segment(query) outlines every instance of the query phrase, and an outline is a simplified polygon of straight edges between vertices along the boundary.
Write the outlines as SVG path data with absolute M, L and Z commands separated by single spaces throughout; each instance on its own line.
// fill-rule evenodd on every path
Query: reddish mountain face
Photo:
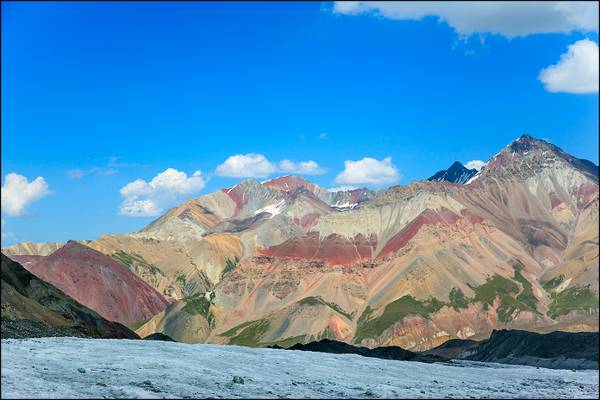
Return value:
M 74 241 L 69 241 L 66 245 L 46 257 L 38 257 L 37 261 L 24 263 L 24 267 L 43 280 L 55 286 L 80 303 L 95 311 L 106 319 L 122 323 L 131 323 L 147 319 L 163 310 L 169 305 L 169 301 L 123 265 L 110 257 Z

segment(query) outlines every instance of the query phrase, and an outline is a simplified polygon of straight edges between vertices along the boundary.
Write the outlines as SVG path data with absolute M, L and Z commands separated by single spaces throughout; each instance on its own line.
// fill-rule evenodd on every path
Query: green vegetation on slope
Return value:
M 515 299 L 525 304 L 535 311 L 537 310 L 537 300 L 533 293 L 532 286 L 530 282 L 521 274 L 523 268 L 523 264 L 518 263 L 514 265 L 515 272 L 514 273 L 515 280 L 522 284 L 522 290 Z
M 182 287 L 184 287 L 186 284 L 186 275 L 181 272 L 177 272 L 175 279 L 178 284 Z
M 226 264 L 221 274 L 221 276 L 223 276 L 229 272 L 235 269 L 237 265 L 239 262 L 239 258 L 236 256 L 233 260 L 229 259 L 227 259 Z
M 465 296 L 461 289 L 457 288 L 452 288 L 449 294 L 449 305 L 456 310 L 463 308 L 468 308 L 469 302 L 470 304 L 470 299 Z
M 369 316 L 365 316 L 366 308 L 360 318 L 363 322 L 357 329 L 354 341 L 359 342 L 368 337 L 377 337 L 382 334 L 385 330 L 396 323 L 402 321 L 407 315 L 419 315 L 425 318 L 441 309 L 444 304 L 440 301 L 434 298 L 427 301 L 419 301 L 410 295 L 406 295 L 385 306 L 381 316 L 368 320 Z
M 164 273 L 158 268 L 152 264 L 148 263 L 142 256 L 136 253 L 127 253 L 121 250 L 118 250 L 111 256 L 122 263 L 130 269 L 134 268 L 136 271 L 142 268 L 146 271 L 153 275 L 159 274 L 164 276 Z
M 264 319 L 259 320 L 249 321 L 241 324 L 221 334 L 221 336 L 225 336 L 230 338 L 229 344 L 236 345 L 255 347 L 263 345 L 260 339 L 269 328 L 270 324 L 268 320 Z
M 543 283 L 542 285 L 545 290 L 549 292 L 553 290 L 559 286 L 564 280 L 564 277 L 565 276 L 561 275 Z
M 352 319 L 352 315 L 341 308 L 340 306 L 333 302 L 328 302 L 324 300 L 321 296 L 310 296 L 303 299 L 298 302 L 299 305 L 305 305 L 309 306 L 320 305 L 324 305 L 330 308 L 350 320 Z
M 497 297 L 500 299 L 500 304 L 496 311 L 499 321 L 507 323 L 512 320 L 512 317 L 515 311 L 536 311 L 535 307 L 518 299 L 519 291 L 518 285 L 513 281 L 495 274 L 493 277 L 487 279 L 486 283 L 478 287 L 472 287 L 475 292 L 474 302 L 480 302 L 484 305 L 484 309 L 491 305 Z M 524 299 L 529 302 L 532 300 L 525 294 Z M 535 296 L 533 299 L 535 305 Z M 526 281 L 524 277 L 520 277 Z
M 549 307 L 548 315 L 554 319 L 559 316 L 568 314 L 571 310 L 591 310 L 598 309 L 598 299 L 590 289 L 589 285 L 582 287 L 575 286 L 564 290 L 558 293 L 551 293 L 552 302 Z
M 304 342 L 306 335 L 300 335 L 298 336 L 290 337 L 280 340 L 273 342 L 267 343 L 263 343 L 263 345 L 267 346 L 271 346 L 276 345 L 281 347 L 286 348 L 290 347 L 298 343 L 304 343 Z
M 472 303 L 481 303 L 485 311 L 498 298 L 500 303 L 496 311 L 498 320 L 502 322 L 510 322 L 517 311 L 528 311 L 537 312 L 537 300 L 533 293 L 532 285 L 521 272 L 524 266 L 518 261 L 514 265 L 514 280 L 497 275 L 490 277 L 480 286 L 470 286 L 475 293 L 473 298 L 466 297 L 460 288 L 452 288 L 449 294 L 449 303 L 444 303 L 434 298 L 427 301 L 419 301 L 408 295 L 401 298 L 387 305 L 380 317 L 372 318 L 374 310 L 368 305 L 357 321 L 357 329 L 354 342 L 359 342 L 366 338 L 377 337 L 394 324 L 402 321 L 407 315 L 419 315 L 425 318 L 438 311 L 444 306 L 449 306 L 456 310 L 466 308 Z M 589 303 L 589 299 L 582 303 L 587 307 Z
M 215 323 L 215 317 L 210 310 L 211 302 L 208 298 L 207 300 L 204 293 L 197 293 L 192 296 L 184 298 L 183 300 L 186 303 L 182 310 L 191 315 L 195 315 L 199 314 L 205 317 L 211 328 L 213 328 Z M 214 295 L 214 293 L 211 293 L 211 301 Z

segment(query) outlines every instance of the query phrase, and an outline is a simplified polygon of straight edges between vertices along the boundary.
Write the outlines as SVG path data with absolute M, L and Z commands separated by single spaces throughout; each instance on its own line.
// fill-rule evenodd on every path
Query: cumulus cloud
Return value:
M 8 173 L 5 178 L 5 182 L 1 189 L 1 213 L 12 217 L 26 215 L 28 206 L 40 199 L 44 197 L 50 193 L 45 179 L 41 176 L 30 182 L 25 176 L 14 173 Z
M 335 182 L 338 184 L 359 185 L 363 184 L 370 185 L 381 185 L 395 183 L 401 178 L 398 169 L 392 163 L 392 157 L 387 157 L 381 161 L 368 157 L 357 161 L 347 160 L 344 163 L 346 168 L 336 177 Z
M 226 177 L 230 177 L 241 178 L 245 177 L 252 178 L 265 178 L 278 170 L 275 165 L 268 160 L 264 155 L 255 153 L 249 153 L 247 154 L 239 154 L 231 156 L 216 168 L 216 175 Z
M 262 154 L 252 153 L 247 154 L 239 154 L 231 156 L 216 168 L 215 174 L 222 177 L 245 178 L 264 178 L 278 172 L 308 175 L 316 175 L 325 173 L 326 169 L 320 166 L 313 160 L 296 162 L 286 159 L 282 160 L 277 164 L 270 161 Z
M 403 20 L 420 20 L 426 17 L 433 17 L 453 28 L 459 35 L 466 36 L 474 34 L 497 34 L 509 37 L 525 36 L 531 34 L 554 33 L 566 33 L 574 31 L 591 31 L 598 32 L 598 2 L 567 2 L 563 1 L 525 2 L 488 2 L 484 1 L 464 2 L 435 2 L 431 1 L 415 2 L 382 2 L 340 1 L 334 3 L 333 12 L 339 14 L 372 14 L 390 19 Z
M 311 160 L 307 161 L 295 162 L 285 159 L 279 163 L 279 170 L 283 172 L 295 174 L 312 175 L 318 175 L 326 173 L 326 169 L 320 166 L 316 162 Z
M 469 169 L 475 169 L 478 171 L 480 171 L 487 163 L 481 160 L 469 160 L 465 165 L 466 168 Z
M 120 189 L 120 193 L 123 199 L 120 209 L 120 214 L 125 216 L 136 217 L 156 216 L 160 214 L 170 207 L 174 206 L 186 196 L 197 192 L 205 187 L 206 181 L 202 175 L 201 171 L 196 171 L 190 176 L 173 168 L 169 168 L 157 175 L 149 182 L 142 179 L 138 179 L 129 183 Z
M 598 93 L 599 87 L 599 52 L 597 43 L 589 39 L 585 39 L 576 42 L 568 47 L 567 53 L 562 54 L 558 63 L 550 66 L 542 70 L 539 75 L 539 79 L 543 83 L 546 90 L 550 92 L 583 93 Z

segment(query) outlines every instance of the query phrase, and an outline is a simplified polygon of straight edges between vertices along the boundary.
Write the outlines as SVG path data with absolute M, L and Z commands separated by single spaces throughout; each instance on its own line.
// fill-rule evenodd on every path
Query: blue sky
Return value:
M 525 17 L 524 33 L 500 20 L 489 20 L 490 28 L 474 26 L 468 10 L 435 11 L 423 18 L 406 14 L 404 10 L 367 7 L 348 9 L 329 3 L 181 3 L 3 2 L 2 7 L 2 121 L 3 245 L 21 241 L 64 241 L 70 239 L 93 239 L 105 233 L 130 232 L 141 228 L 156 217 L 150 216 L 182 200 L 238 183 L 240 172 L 259 166 L 258 181 L 290 171 L 319 172 L 305 177 L 327 188 L 343 185 L 381 187 L 426 178 L 455 161 L 486 160 L 522 133 L 549 140 L 571 154 L 598 163 L 598 82 L 593 90 L 572 89 L 578 82 L 543 83 L 539 71 L 558 63 L 570 46 L 583 41 L 595 48 L 595 70 L 597 76 L 597 13 L 590 30 L 584 16 L 569 26 L 538 27 Z M 37 197 L 12 199 L 13 209 L 4 208 L 9 195 L 17 197 L 37 176 Z M 165 193 L 159 182 L 148 183 L 167 168 L 174 168 L 160 181 L 175 180 L 174 192 Z M 26 177 L 9 193 L 6 175 L 11 172 Z M 376 175 L 361 182 L 351 172 L 364 167 Z M 247 159 L 235 159 L 218 169 L 230 156 L 251 154 Z M 125 196 L 120 190 L 139 178 L 146 181 L 130 187 Z M 122 212 L 127 199 L 135 212 Z M 284 169 L 281 160 L 291 160 Z M 537 21 L 544 19 L 536 9 Z

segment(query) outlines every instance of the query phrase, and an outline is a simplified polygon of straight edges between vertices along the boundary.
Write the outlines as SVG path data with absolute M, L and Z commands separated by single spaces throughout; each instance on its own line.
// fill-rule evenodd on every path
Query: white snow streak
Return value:
M 281 200 L 276 204 L 269 205 L 255 211 L 254 214 L 257 215 L 264 212 L 271 214 L 271 218 L 276 215 L 280 214 L 282 210 L 285 206 L 286 205 L 285 200 Z

